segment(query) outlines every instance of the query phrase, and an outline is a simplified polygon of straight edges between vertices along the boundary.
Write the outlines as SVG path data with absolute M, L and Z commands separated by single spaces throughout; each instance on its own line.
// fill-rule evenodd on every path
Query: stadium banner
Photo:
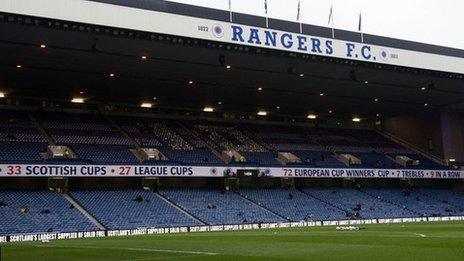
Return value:
M 337 226 L 335 230 L 359 229 L 359 227 L 353 227 L 353 225 L 379 224 L 398 223 L 436 222 L 460 221 L 464 221 L 464 216 L 451 216 L 449 217 L 429 217 L 407 218 L 385 219 L 351 220 L 327 221 L 311 221 L 268 223 L 258 223 L 250 224 L 203 226 L 181 227 L 153 228 L 143 228 L 120 230 L 94 231 L 76 232 L 54 232 L 31 234 L 25 234 L 0 236 L 0 243 L 37 241 L 48 242 L 52 240 L 76 239 L 83 238 L 112 237 L 160 234 L 190 233 L 222 231 L 234 231 L 256 229 L 254 230 L 265 229 L 272 229 L 296 227 L 309 227 L 332 226 Z
M 409 169 L 361 169 L 349 168 L 345 169 L 337 168 L 331 169 L 333 168 L 269 168 L 261 170 L 266 176 L 277 177 L 302 178 L 397 178 L 420 179 L 464 179 L 464 171 L 458 170 L 431 170 Z
M 24 234 L 7 236 L 7 242 L 15 242 L 36 241 L 44 241 L 57 240 L 70 239 L 89 238 L 104 237 L 106 236 L 105 231 L 89 231 L 85 232 L 74 232 L 54 233 L 32 234 Z
M 211 166 L 147 165 L 54 165 L 50 164 L 36 165 L 21 164 L 15 165 L 0 164 L 0 178 L 3 177 L 187 177 L 250 177 L 261 178 L 265 177 L 276 178 L 397 178 L 420 179 L 464 179 L 464 171 L 458 170 L 425 170 L 403 169 L 359 169 L 349 168 L 345 169 L 337 168 L 278 168 L 274 167 L 266 168 L 262 168 L 247 166 L 240 167 L 236 166 L 231 167 L 221 166 Z
M 228 168 L 224 167 L 183 166 L 161 166 L 126 165 L 122 166 L 116 165 L 50 165 L 52 164 L 36 165 L 19 164 L 17 165 L 6 165 L 0 164 L 0 177 L 149 177 L 147 176 L 156 177 L 223 177 Z
M 458 73 L 464 73 L 464 58 L 434 54 L 348 41 L 313 36 L 265 28 L 255 27 L 219 21 L 186 16 L 122 6 L 83 0 L 1 0 L 0 5 L 0 12 L 48 18 L 52 19 L 134 30 L 227 43 L 315 55 L 384 64 Z

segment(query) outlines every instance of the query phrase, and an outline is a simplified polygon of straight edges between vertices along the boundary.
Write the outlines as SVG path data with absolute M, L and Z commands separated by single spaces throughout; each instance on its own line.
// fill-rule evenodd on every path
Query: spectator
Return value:
M 310 213 L 308 213 L 305 219 L 306 219 L 307 222 L 313 221 L 313 215 Z
M 0 207 L 4 207 L 9 205 L 8 204 L 2 200 L 0 200 Z
M 141 195 L 137 195 L 135 199 L 133 200 L 139 203 L 143 202 L 143 197 Z

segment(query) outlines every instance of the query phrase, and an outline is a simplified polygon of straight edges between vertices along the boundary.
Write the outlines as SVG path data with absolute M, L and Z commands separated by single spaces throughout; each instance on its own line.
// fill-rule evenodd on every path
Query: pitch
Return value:
M 404 224 L 376 225 L 364 226 L 362 230 L 350 231 L 337 231 L 335 227 L 301 228 L 270 230 L 263 230 L 156 235 L 91 239 L 52 241 L 48 243 L 38 242 L 7 244 L 2 245 L 2 260 L 48 260 L 109 260 L 113 261 L 132 260 L 294 260 L 439 260 L 464 260 L 464 222 L 449 222 L 445 223 L 426 223 Z

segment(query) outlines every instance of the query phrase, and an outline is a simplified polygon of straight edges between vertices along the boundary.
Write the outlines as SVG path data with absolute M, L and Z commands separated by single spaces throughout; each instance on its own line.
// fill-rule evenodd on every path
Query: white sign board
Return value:
M 457 73 L 464 73 L 464 59 L 462 58 L 393 48 L 339 40 L 287 32 L 271 29 L 261 28 L 173 14 L 108 4 L 82 0 L 0 0 L 0 11 L 10 13 L 70 21 L 105 26 L 186 37 L 235 44 L 317 55 L 322 56 L 408 67 Z
M 244 165 L 243 167 L 211 166 L 185 166 L 165 165 L 161 166 L 145 165 L 57 165 L 47 164 L 43 165 L 11 164 L 0 164 L 0 178 L 3 177 L 187 177 L 231 177 L 236 176 L 237 170 L 242 169 L 253 170 L 257 170 L 255 177 L 290 178 L 400 178 L 423 179 L 464 179 L 464 171 L 454 170 L 417 170 L 395 169 L 377 169 L 323 168 L 307 168 L 303 167 L 299 168 L 291 167 L 290 168 L 280 167 L 261 168 Z

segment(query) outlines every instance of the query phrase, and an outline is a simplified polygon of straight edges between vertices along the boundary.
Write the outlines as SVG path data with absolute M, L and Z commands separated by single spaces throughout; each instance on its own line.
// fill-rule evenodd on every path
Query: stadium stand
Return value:
M 323 220 L 340 220 L 345 219 L 345 213 L 342 211 L 330 205 L 307 195 L 297 190 L 291 189 L 292 190 L 276 189 L 241 189 L 239 193 L 263 206 L 276 212 L 290 220 L 294 221 Z
M 413 212 L 417 216 L 446 216 L 455 215 L 458 213 L 462 213 L 462 208 L 456 207 L 451 205 L 445 200 L 440 201 L 434 198 L 425 196 L 414 189 L 401 189 L 397 188 L 391 189 L 377 189 L 368 188 L 361 190 L 368 194 L 378 198 L 379 199 L 391 203 L 408 210 Z M 452 195 L 448 190 L 448 195 Z
M 25 113 L 8 111 L 2 111 L 0 114 L 0 161 L 7 163 L 30 163 L 41 162 L 44 160 L 40 153 L 46 151 L 47 147 L 47 142 L 38 131 Z
M 261 222 L 277 222 L 285 220 L 269 211 L 249 201 L 230 191 L 226 192 L 213 189 L 178 188 L 180 189 L 164 189 L 161 194 L 206 223 L 211 225 L 226 224 L 256 223 Z
M 460 194 L 448 189 L 438 188 L 417 188 L 414 190 L 423 195 L 430 199 L 441 202 L 441 203 L 449 205 L 448 209 L 445 208 L 446 215 L 452 213 L 455 215 L 464 215 L 464 195 Z
M 61 195 L 55 192 L 43 191 L 28 191 L 22 190 L 20 191 L 0 191 L 0 234 L 20 234 L 38 232 L 69 232 L 98 230 L 99 229 L 82 214 L 75 208 L 71 207 L 70 203 Z
M 140 190 L 127 189 L 127 190 L 108 189 L 106 190 L 79 190 L 73 191 L 69 194 L 106 227 L 110 229 L 126 229 L 135 228 L 158 227 L 188 226 L 199 225 L 197 221 L 184 214 L 178 209 L 169 204 L 158 196 L 151 192 Z
M 248 125 L 247 127 L 258 136 L 257 137 L 279 152 L 290 152 L 297 156 L 302 161 L 298 163 L 292 163 L 292 165 L 303 165 L 317 167 L 343 167 L 344 165 L 334 157 L 333 153 L 329 152 L 326 148 L 315 140 L 311 135 L 312 131 L 311 129 L 294 126 L 291 128 L 287 128 L 284 126 L 264 126 Z
M 137 164 L 207 165 L 216 166 L 227 164 L 220 154 L 225 151 L 234 151 L 246 158 L 245 162 L 232 161 L 228 164 L 240 166 L 295 166 L 325 168 L 387 168 L 448 169 L 424 156 L 400 145 L 371 130 L 330 129 L 283 125 L 217 122 L 118 116 L 106 116 L 97 114 L 2 111 L 0 115 L 0 161 L 6 163 L 36 163 Z M 86 211 L 108 229 L 127 229 L 131 228 L 187 226 L 206 224 L 212 225 L 311 220 L 330 220 L 464 215 L 463 196 L 447 189 L 431 188 L 401 189 L 397 187 L 377 189 L 372 188 L 348 189 L 338 187 L 289 189 L 241 188 L 235 191 L 223 191 L 216 187 L 191 188 L 188 184 L 179 188 L 163 188 L 159 194 L 136 189 L 73 189 L 69 195 Z M 60 194 L 46 191 L 1 191 L 0 196 L 0 234 L 7 234 L 58 231 L 85 231 L 98 229 L 86 216 L 70 206 L 68 201 Z M 43 154 L 48 145 L 66 145 L 77 155 L 77 159 L 44 159 Z M 132 151 L 137 148 L 156 148 L 165 158 L 140 161 Z M 284 163 L 278 160 L 279 153 L 291 153 L 301 161 Z M 360 164 L 348 164 L 339 158 L 343 154 L 350 154 L 361 160 Z M 400 156 L 405 156 L 410 162 L 403 166 L 395 160 Z
M 312 188 L 302 190 L 307 194 L 331 204 L 345 211 L 347 218 L 360 219 L 386 218 L 415 217 L 414 213 L 397 205 L 389 203 L 390 202 L 382 200 L 373 197 L 354 189 L 345 189 L 337 188 L 339 189 L 317 188 Z
M 366 222 L 360 222 L 354 229 L 367 229 L 368 241 L 374 239 L 371 227 L 359 224 L 388 223 L 376 219 L 428 217 L 420 221 L 435 221 L 429 217 L 460 216 L 464 219 L 464 50 L 363 33 L 359 14 L 359 30 L 353 32 L 339 27 L 306 24 L 300 19 L 300 1 L 279 1 L 298 9 L 298 21 L 267 16 L 268 0 L 264 2 L 266 17 L 233 9 L 229 0 L 229 11 L 174 2 L 196 2 L 170 0 L 42 0 L 43 1 L 0 0 L 0 244 L 14 237 L 2 235 L 105 230 L 101 235 L 139 234 L 140 231 L 106 231 L 138 228 L 170 228 L 152 232 L 219 231 L 222 225 L 372 219 Z M 121 253 L 121 259 L 163 259 L 162 252 L 172 259 L 233 259 L 231 256 L 247 259 L 240 253 L 231 253 L 234 242 L 211 237 L 219 242 L 206 247 L 203 240 L 184 245 L 176 251 L 169 241 L 155 249 L 133 247 L 136 243 L 120 242 L 102 250 Z M 380 259 L 371 244 L 362 244 L 363 239 L 350 240 L 348 236 L 339 242 L 339 248 L 331 247 L 318 236 L 313 247 L 302 236 L 286 235 L 293 244 L 279 243 L 287 248 L 288 254 L 278 250 L 270 251 L 269 241 L 282 237 L 270 237 L 262 242 L 254 238 L 256 233 L 247 234 L 256 241 L 241 250 L 272 252 L 277 259 L 294 259 L 293 251 L 312 259 L 313 248 L 345 254 L 346 250 L 357 252 L 345 259 Z M 438 238 L 426 231 L 410 233 L 409 229 L 388 238 L 384 256 L 393 251 L 405 256 L 401 260 L 431 259 L 431 251 L 444 259 L 454 254 L 464 256 L 461 225 L 461 239 L 454 235 L 444 239 L 461 243 L 461 253 L 444 244 L 442 252 L 429 243 Z M 421 240 L 427 247 L 421 254 L 408 258 L 412 248 L 421 251 L 411 240 Z M 280 224 L 229 226 L 242 229 L 280 227 Z M 100 249 L 79 249 L 97 260 Z M 344 229 L 359 222 L 328 222 Z M 433 37 L 433 42 L 455 41 L 456 32 L 448 39 Z M 205 226 L 193 229 L 170 229 L 181 226 Z M 340 14 L 350 12 L 350 8 L 340 8 Z M 335 227 L 327 235 L 338 233 Z M 75 247 L 65 253 L 77 252 Z M 301 224 L 281 224 L 290 227 Z M 324 222 L 310 223 L 325 226 Z
M 168 160 L 163 163 L 180 164 L 211 165 L 221 165 L 225 163 L 209 149 L 205 142 L 198 138 L 178 121 L 168 120 L 135 118 L 121 118 L 116 120 L 128 134 L 142 147 L 149 147 L 158 149 Z M 151 163 L 156 163 L 152 161 Z
M 243 160 L 237 159 L 232 163 L 236 164 L 239 162 L 248 164 L 272 166 L 281 165 L 277 159 L 277 153 L 269 150 L 248 135 L 237 125 L 233 126 L 234 125 L 215 123 L 217 124 L 209 123 L 199 123 L 197 124 L 193 123 L 191 127 L 196 131 L 201 138 L 211 144 L 215 150 L 220 152 L 227 151 L 235 151 L 239 153 L 244 157 Z
M 134 155 L 130 151 L 134 144 L 128 139 L 109 122 L 103 116 L 87 114 L 39 113 L 37 117 L 46 131 L 57 144 L 69 146 L 76 154 L 78 158 L 86 163 L 103 164 L 136 164 L 140 163 Z
M 123 119 L 125 120 L 120 120 L 120 124 L 121 128 L 141 146 L 144 147 L 158 147 L 162 146 L 162 144 L 159 140 L 155 138 L 153 134 L 153 130 L 143 124 L 139 122 L 135 122 L 131 125 L 127 125 L 128 119 Z
M 390 188 L 371 188 L 353 189 L 333 187 L 323 188 L 284 189 L 280 188 L 242 188 L 236 191 L 222 191 L 216 188 L 192 188 L 187 186 L 180 188 L 165 188 L 159 194 L 137 189 L 73 189 L 69 194 L 75 202 L 108 229 L 126 229 L 156 227 L 192 226 L 206 224 L 211 225 L 293 221 L 313 221 L 359 219 L 453 216 L 464 215 L 464 196 L 448 189 L 423 187 L 410 189 Z M 23 191 L 0 191 L 0 235 L 39 232 L 62 232 L 99 230 L 96 226 L 73 206 L 61 195 L 55 192 L 22 190 Z
M 428 168 L 435 169 L 444 167 L 421 155 L 390 141 L 374 131 L 368 130 L 352 130 L 336 129 L 308 128 L 296 126 L 288 127 L 289 126 L 255 125 L 246 125 L 247 128 L 262 141 L 264 141 L 270 147 L 280 152 L 290 152 L 300 158 L 301 162 L 295 165 L 303 165 L 317 167 L 343 167 L 366 168 L 403 168 L 395 160 L 396 156 L 403 155 L 409 156 L 413 161 L 417 162 L 417 166 L 423 169 Z M 360 164 L 350 164 L 347 166 L 336 158 L 341 154 L 350 154 L 361 160 Z
M 284 163 L 277 160 L 279 152 L 291 153 L 300 159 L 299 162 L 290 162 L 286 164 L 315 167 L 392 168 L 441 169 L 447 168 L 422 155 L 393 142 L 373 131 L 311 128 L 295 126 L 244 124 L 214 123 L 191 120 L 171 120 L 148 118 L 114 117 L 116 126 L 105 116 L 93 114 L 59 113 L 50 113 L 40 112 L 35 114 L 39 123 L 55 144 L 68 146 L 76 155 L 75 163 L 112 164 L 138 164 L 143 163 L 130 151 L 137 146 L 157 149 L 165 156 L 165 160 L 147 160 L 144 164 L 158 164 L 221 165 L 226 164 L 220 155 L 224 151 L 237 151 L 244 159 L 242 163 L 238 158 L 229 164 L 240 164 L 264 166 L 280 166 Z M 25 113 L 9 111 L 3 111 L 1 115 L 0 130 L 1 144 L 0 149 L 1 162 L 20 163 L 43 162 L 42 152 L 47 150 L 47 141 Z M 339 156 L 348 154 L 360 159 L 359 164 L 343 162 Z M 397 157 L 405 157 L 409 160 L 404 166 L 397 163 Z M 54 163 L 69 162 L 70 159 L 53 160 Z
M 332 151 L 339 155 L 345 154 L 352 155 L 361 161 L 357 164 L 353 163 L 348 163 L 349 167 L 364 168 L 396 168 L 399 166 L 395 162 L 386 155 L 378 152 L 376 148 L 372 147 L 370 143 L 365 143 L 363 139 L 356 138 L 353 134 L 354 131 L 335 129 L 324 129 L 317 135 L 317 140 L 331 151 Z M 375 133 L 371 131 L 367 136 L 375 137 Z

